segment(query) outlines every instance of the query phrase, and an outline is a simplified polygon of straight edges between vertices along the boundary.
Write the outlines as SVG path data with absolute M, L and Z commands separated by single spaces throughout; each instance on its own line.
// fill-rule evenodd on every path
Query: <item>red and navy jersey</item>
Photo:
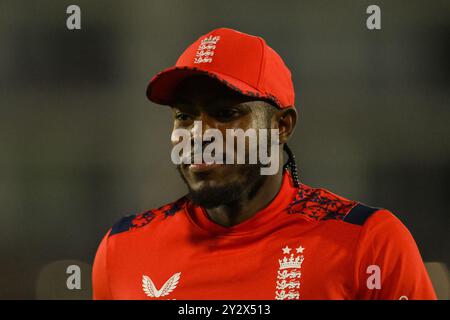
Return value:
M 323 188 L 314 188 L 301 183 L 299 187 L 294 187 L 290 174 L 286 170 L 280 191 L 268 206 L 240 224 L 230 227 L 224 227 L 211 220 L 204 209 L 195 205 L 185 197 L 159 208 L 123 218 L 108 231 L 98 249 L 93 269 L 93 283 L 94 299 L 277 299 L 437 299 L 414 239 L 405 226 L 387 209 L 371 207 L 359 202 L 346 199 Z

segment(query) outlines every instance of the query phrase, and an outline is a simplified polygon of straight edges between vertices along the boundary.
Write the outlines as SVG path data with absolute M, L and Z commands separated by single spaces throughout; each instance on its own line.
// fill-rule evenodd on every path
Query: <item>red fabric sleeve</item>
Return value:
M 110 231 L 109 230 L 102 240 L 99 246 L 95 257 L 92 274 L 93 296 L 93 300 L 111 300 L 112 297 L 109 285 L 107 262 L 108 239 Z
M 355 258 L 355 278 L 357 290 L 356 299 L 397 299 L 436 299 L 436 295 L 416 244 L 408 229 L 389 210 L 381 209 L 373 214 L 362 227 Z M 377 277 L 381 280 L 377 282 Z

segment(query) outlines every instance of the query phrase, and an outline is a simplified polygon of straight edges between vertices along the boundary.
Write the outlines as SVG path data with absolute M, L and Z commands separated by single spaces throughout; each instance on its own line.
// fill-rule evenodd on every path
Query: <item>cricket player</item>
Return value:
M 287 144 L 293 133 L 297 120 L 291 73 L 281 58 L 262 38 L 221 27 L 202 36 L 184 51 L 174 66 L 157 74 L 148 85 L 147 96 L 154 103 L 171 106 L 174 130 L 183 130 L 199 136 L 210 129 L 226 138 L 226 131 L 232 129 L 251 130 L 276 129 L 277 136 L 265 140 L 267 144 L 280 147 L 269 155 L 279 160 L 274 174 L 261 174 L 269 163 L 226 163 L 219 161 L 182 162 L 175 165 L 188 188 L 187 195 L 161 207 L 123 218 L 109 229 L 98 247 L 93 269 L 93 299 L 224 299 L 275 299 L 279 300 L 316 299 L 437 299 L 415 241 L 405 226 L 388 209 L 375 207 L 342 197 L 323 188 L 308 186 L 299 179 L 294 156 Z M 223 154 L 216 150 L 218 158 L 239 153 L 239 148 L 225 148 Z M 201 147 L 207 148 L 214 140 L 202 139 Z M 172 138 L 175 147 L 180 140 Z M 194 151 L 187 157 L 196 156 L 198 152 Z

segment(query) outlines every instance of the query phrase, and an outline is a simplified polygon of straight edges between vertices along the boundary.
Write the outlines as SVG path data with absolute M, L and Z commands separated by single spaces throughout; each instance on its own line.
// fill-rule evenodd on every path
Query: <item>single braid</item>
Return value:
M 292 177 L 293 177 L 293 182 L 295 187 L 299 187 L 300 183 L 298 175 L 298 171 L 295 160 L 295 156 L 290 148 L 289 148 L 287 144 L 285 142 L 283 149 L 288 155 L 288 160 L 284 166 L 285 169 L 290 169 Z

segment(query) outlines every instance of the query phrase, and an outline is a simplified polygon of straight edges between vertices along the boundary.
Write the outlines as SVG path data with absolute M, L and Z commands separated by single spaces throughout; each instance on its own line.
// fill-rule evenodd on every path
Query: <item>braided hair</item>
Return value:
M 291 173 L 293 178 L 293 182 L 295 187 L 299 187 L 300 183 L 298 175 L 298 171 L 295 160 L 295 156 L 292 151 L 288 146 L 286 142 L 283 147 L 283 149 L 288 155 L 288 160 L 284 166 L 284 169 L 289 169 Z

